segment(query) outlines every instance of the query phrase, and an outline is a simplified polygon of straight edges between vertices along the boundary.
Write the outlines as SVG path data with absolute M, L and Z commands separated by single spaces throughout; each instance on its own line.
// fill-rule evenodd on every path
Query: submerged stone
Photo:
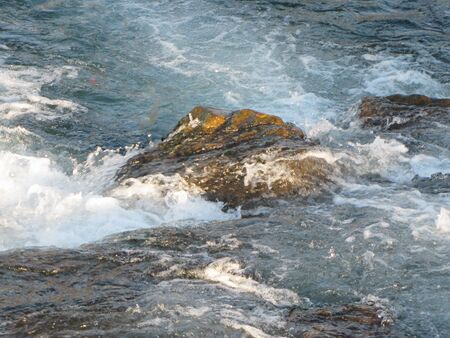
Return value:
M 266 198 L 300 195 L 305 196 L 316 196 L 323 190 L 325 183 L 330 182 L 331 165 L 325 160 L 314 155 L 314 151 L 321 151 L 316 145 L 306 139 L 302 130 L 276 116 L 265 114 L 249 109 L 238 110 L 230 113 L 220 110 L 203 107 L 196 107 L 178 123 L 172 132 L 157 146 L 130 159 L 119 171 L 117 177 L 119 181 L 136 178 L 145 179 L 148 175 L 163 174 L 169 176 L 178 175 L 190 185 L 200 190 L 202 195 L 209 200 L 224 202 L 229 207 L 235 207 Z
M 296 225 L 276 220 L 264 225 L 264 219 L 252 219 L 199 225 L 191 227 L 164 227 L 136 230 L 111 236 L 100 242 L 88 244 L 74 250 L 50 248 L 16 250 L 0 253 L 0 274 L 3 280 L 0 295 L 0 326 L 2 334 L 9 337 L 49 336 L 62 337 L 68 336 L 169 337 L 244 337 L 248 331 L 259 332 L 259 337 L 350 337 L 399 336 L 390 308 L 377 299 L 370 298 L 344 305 L 326 305 L 310 308 L 294 290 L 300 289 L 310 272 L 292 268 L 281 276 L 271 267 L 278 266 L 287 261 L 291 264 L 299 265 L 304 258 L 288 256 L 281 249 L 285 244 L 288 231 L 293 248 L 301 248 L 303 236 Z M 264 243 L 275 238 L 269 255 Z M 273 226 L 277 226 L 278 232 L 272 233 Z

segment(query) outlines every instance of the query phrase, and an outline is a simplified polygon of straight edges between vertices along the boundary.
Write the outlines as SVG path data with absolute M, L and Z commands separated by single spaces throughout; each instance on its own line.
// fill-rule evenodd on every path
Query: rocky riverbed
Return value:
M 190 222 L 122 233 L 76 249 L 25 249 L 1 253 L 0 273 L 2 277 L 0 328 L 5 335 L 87 335 L 147 336 L 151 331 L 154 336 L 283 336 L 287 337 L 344 336 L 360 337 L 409 335 L 417 332 L 390 301 L 365 292 L 361 281 L 386 288 L 392 296 L 398 293 L 412 297 L 421 286 L 411 282 L 417 274 L 428 274 L 421 263 L 437 264 L 443 257 L 424 256 L 417 252 L 409 259 L 399 260 L 396 254 L 405 244 L 395 238 L 396 228 L 385 224 L 372 206 L 360 206 L 353 210 L 362 214 L 357 218 L 347 218 L 350 206 L 339 203 L 333 206 L 332 190 L 326 189 L 319 195 L 319 187 L 341 189 L 338 183 L 348 179 L 345 168 L 355 164 L 339 154 L 342 150 L 310 141 L 301 130 L 277 117 L 246 109 L 229 113 L 209 108 L 197 107 L 178 123 L 172 132 L 157 145 L 131 158 L 117 173 L 118 187 L 144 183 L 157 177 L 175 178 L 205 198 L 222 202 L 225 209 L 246 207 L 242 218 L 230 221 L 202 223 Z M 364 97 L 358 112 L 362 128 L 373 128 L 374 132 L 410 135 L 416 144 L 422 142 L 421 137 L 438 122 L 447 128 L 450 111 L 445 101 L 420 96 Z M 430 177 L 414 177 L 409 184 L 426 189 L 427 194 L 443 194 L 448 187 L 448 176 L 438 172 Z M 370 242 L 370 252 L 364 242 L 354 242 L 361 233 Z M 338 248 L 337 240 L 347 242 L 349 246 Z M 357 181 L 374 180 L 363 175 Z M 446 272 L 434 271 L 444 279 Z M 389 235 L 378 233 L 382 229 L 388 230 Z M 444 219 L 442 226 L 444 231 L 448 225 Z M 416 136 L 415 131 L 420 128 L 422 133 Z

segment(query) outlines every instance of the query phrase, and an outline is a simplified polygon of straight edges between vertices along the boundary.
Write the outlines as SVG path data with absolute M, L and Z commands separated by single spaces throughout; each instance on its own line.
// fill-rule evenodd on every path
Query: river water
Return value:
M 283 316 L 290 306 L 309 308 L 357 302 L 376 302 L 394 324 L 390 335 L 450 336 L 450 196 L 447 190 L 418 189 L 412 182 L 416 175 L 427 178 L 436 173 L 450 173 L 450 148 L 441 145 L 450 138 L 448 126 L 419 142 L 394 133 L 375 134 L 358 126 L 355 108 L 362 96 L 418 93 L 436 97 L 450 97 L 450 4 L 445 0 L 216 1 L 212 0 L 110 1 L 32 1 L 0 0 L 0 251 L 0 331 L 12 336 L 33 334 L 245 336 L 259 337 L 293 335 Z M 303 129 L 308 135 L 330 149 L 327 159 L 342 168 L 337 191 L 317 201 L 281 201 L 279 205 L 254 212 L 255 217 L 247 217 L 239 210 L 223 211 L 221 204 L 206 201 L 168 176 L 137 186 L 118 186 L 113 179 L 117 169 L 133 156 L 166 135 L 181 117 L 198 104 L 232 110 L 246 107 L 277 115 Z

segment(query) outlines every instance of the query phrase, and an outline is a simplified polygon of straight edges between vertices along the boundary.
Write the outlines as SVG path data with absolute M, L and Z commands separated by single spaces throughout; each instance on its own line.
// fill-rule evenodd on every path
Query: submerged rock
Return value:
M 155 147 L 130 159 L 119 171 L 117 177 L 119 181 L 136 178 L 145 180 L 146 176 L 161 174 L 172 176 L 178 175 L 190 185 L 199 189 L 202 195 L 210 200 L 223 202 L 229 207 L 235 207 L 266 198 L 300 195 L 307 196 L 316 196 L 330 180 L 331 165 L 325 160 L 314 155 L 314 150 L 321 150 L 308 140 L 300 129 L 276 116 L 261 113 L 248 109 L 239 110 L 230 113 L 212 108 L 196 107 L 180 121 L 168 137 Z
M 115 235 L 100 242 L 86 245 L 74 250 L 49 248 L 18 250 L 0 253 L 0 274 L 2 281 L 0 292 L 0 333 L 10 337 L 49 336 L 97 336 L 142 337 L 150 336 L 171 337 L 233 337 L 254 336 L 298 337 L 389 336 L 398 336 L 389 308 L 375 299 L 363 300 L 345 305 L 310 306 L 296 292 L 307 278 L 308 271 L 292 269 L 281 276 L 276 274 L 276 268 L 288 260 L 290 265 L 295 261 L 281 250 L 286 242 L 286 230 L 294 248 L 301 248 L 304 234 L 298 234 L 298 226 L 275 220 L 265 225 L 263 219 L 249 219 L 188 227 L 164 227 L 138 230 Z M 270 244 L 275 248 L 268 253 L 268 246 L 261 245 L 277 235 L 283 235 Z M 280 230 L 275 234 L 271 230 L 275 225 Z

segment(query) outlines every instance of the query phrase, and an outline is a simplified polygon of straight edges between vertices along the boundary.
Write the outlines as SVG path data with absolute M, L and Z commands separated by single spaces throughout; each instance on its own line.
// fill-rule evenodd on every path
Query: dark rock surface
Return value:
M 385 97 L 366 97 L 362 99 L 358 112 L 363 127 L 372 129 L 384 137 L 397 139 L 407 146 L 411 155 L 420 154 L 429 154 L 433 157 L 437 154 L 450 151 L 450 99 L 431 98 L 423 95 L 394 95 Z M 421 177 L 417 175 L 412 181 L 412 186 L 425 193 L 446 193 L 450 191 L 450 181 L 449 174 L 439 172 L 429 177 Z
M 420 190 L 421 192 L 437 194 L 438 193 L 450 193 L 450 174 L 448 173 L 442 174 L 444 173 L 438 173 L 431 175 L 431 177 L 423 177 L 415 176 L 412 181 L 414 187 Z
M 366 97 L 362 99 L 358 112 L 361 123 L 364 128 L 370 128 L 375 130 L 379 133 L 385 133 L 396 134 L 400 141 L 407 145 L 411 152 L 420 153 L 427 152 L 446 151 L 450 151 L 450 99 L 442 99 L 432 98 L 422 95 L 394 95 L 385 97 Z
M 388 310 L 375 303 L 357 300 L 346 305 L 305 305 L 295 291 L 286 288 L 291 281 L 303 285 L 300 278 L 292 278 L 301 271 L 290 270 L 285 282 L 276 279 L 274 271 L 285 258 L 267 252 L 267 246 L 256 244 L 255 240 L 272 240 L 274 236 L 268 230 L 275 226 L 298 234 L 298 227 L 273 220 L 271 224 L 264 225 L 265 219 L 253 219 L 218 223 L 192 227 L 166 227 L 133 231 L 112 236 L 99 243 L 90 244 L 74 250 L 60 249 L 36 249 L 18 250 L 0 253 L 0 332 L 7 336 L 105 336 L 138 337 L 158 336 L 163 337 L 246 337 L 249 329 L 275 336 L 293 337 L 338 336 L 384 336 L 392 332 L 393 324 Z M 292 234 L 270 244 L 279 250 L 288 250 L 283 245 Z M 303 240 L 304 235 L 298 235 L 298 240 Z
M 393 95 L 385 97 L 367 97 L 363 98 L 359 109 L 359 115 L 364 127 L 378 127 L 388 130 L 398 129 L 426 122 L 438 122 L 450 125 L 450 99 L 441 99 L 431 98 L 421 95 L 411 95 L 407 96 L 401 95 Z
M 377 308 L 377 304 L 347 304 L 347 305 L 307 310 L 292 309 L 288 317 L 288 321 L 295 332 L 294 336 L 301 337 L 382 337 L 389 333 L 388 325 L 392 324 L 389 319 L 386 320 L 383 309 Z
M 201 189 L 203 196 L 210 200 L 220 200 L 230 207 L 235 207 L 266 198 L 300 195 L 305 196 L 317 196 L 330 181 L 331 166 L 324 160 L 307 152 L 321 149 L 309 141 L 301 130 L 293 125 L 285 122 L 278 117 L 261 113 L 248 109 L 239 110 L 229 113 L 220 110 L 202 107 L 197 107 L 181 120 L 167 138 L 153 148 L 132 158 L 119 171 L 117 177 L 120 182 L 130 178 L 141 178 L 152 174 L 179 175 L 189 184 Z

